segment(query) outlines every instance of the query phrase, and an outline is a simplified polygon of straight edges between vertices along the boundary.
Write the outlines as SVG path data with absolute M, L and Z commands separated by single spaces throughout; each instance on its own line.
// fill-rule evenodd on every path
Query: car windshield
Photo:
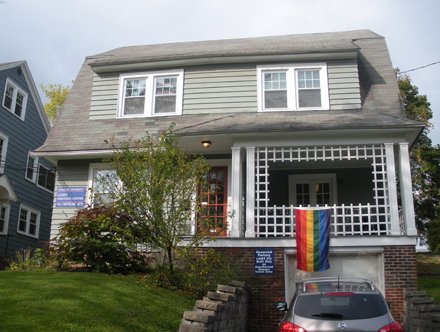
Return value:
M 294 312 L 295 314 L 303 317 L 328 320 L 329 319 L 345 320 L 366 319 L 381 316 L 387 314 L 387 307 L 382 297 L 377 294 L 368 294 L 348 293 L 325 293 L 303 294 L 297 297 Z

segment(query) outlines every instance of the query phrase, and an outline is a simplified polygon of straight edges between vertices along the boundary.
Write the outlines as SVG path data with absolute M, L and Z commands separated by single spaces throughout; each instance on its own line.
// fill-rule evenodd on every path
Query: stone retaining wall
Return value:
M 247 332 L 247 326 L 248 298 L 248 293 L 243 282 L 234 281 L 226 285 L 218 285 L 216 293 L 209 291 L 203 300 L 197 300 L 193 310 L 184 312 L 182 321 L 178 332 Z
M 432 298 L 428 297 L 425 291 L 416 291 L 407 293 L 406 298 L 404 325 L 405 331 L 416 332 L 427 332 L 440 331 L 440 305 L 435 305 Z

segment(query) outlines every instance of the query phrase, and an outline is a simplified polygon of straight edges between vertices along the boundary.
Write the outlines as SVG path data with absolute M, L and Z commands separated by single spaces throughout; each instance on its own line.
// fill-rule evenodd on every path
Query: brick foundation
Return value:
M 273 275 L 260 276 L 254 274 L 254 248 L 215 248 L 224 254 L 233 257 L 234 261 L 241 264 L 242 275 L 241 277 L 246 283 L 249 293 L 248 331 L 271 332 L 275 331 L 279 322 L 283 318 L 283 313 L 278 311 L 275 306 L 276 302 L 285 300 L 284 259 L 284 248 L 273 248 L 274 252 L 274 271 Z M 412 246 L 385 246 L 384 251 L 385 281 L 385 296 L 390 305 L 395 319 L 400 322 L 403 322 L 404 304 L 405 296 L 406 292 L 416 290 L 417 284 L 417 280 L 415 254 L 415 248 Z
M 417 280 L 416 257 L 415 246 L 384 246 L 384 262 L 385 284 L 385 296 L 391 308 L 394 317 L 398 322 L 403 322 L 404 305 L 406 293 L 414 291 L 417 289 Z

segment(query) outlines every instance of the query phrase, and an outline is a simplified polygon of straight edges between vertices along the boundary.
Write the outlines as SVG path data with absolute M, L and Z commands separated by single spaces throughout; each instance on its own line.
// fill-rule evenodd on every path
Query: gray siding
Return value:
M 92 94 L 91 98 L 90 113 L 90 119 L 96 120 L 105 119 L 113 119 L 117 117 L 118 98 L 119 78 L 119 74 L 103 75 L 99 75 L 95 74 L 93 80 Z
M 256 65 L 251 66 L 214 68 L 197 68 L 185 69 L 184 78 L 183 114 L 221 113 L 228 112 L 257 112 L 257 78 Z M 328 63 L 328 78 L 330 110 L 359 109 L 361 104 L 358 69 L 356 60 L 348 60 L 344 61 L 333 61 Z M 119 78 L 119 74 L 94 74 L 89 117 L 92 120 L 113 119 L 117 117 Z
M 8 145 L 4 171 L 17 197 L 17 202 L 11 202 L 7 235 L 0 235 L 0 256 L 14 256 L 19 249 L 40 247 L 43 242 L 49 240 L 53 193 L 39 187 L 34 183 L 26 179 L 25 175 L 28 152 L 36 149 L 43 144 L 47 135 L 34 101 L 23 73 L 15 68 L 0 71 L 0 131 L 8 137 Z M 7 77 L 9 78 L 22 89 L 27 92 L 28 96 L 24 121 L 8 111 L 1 106 Z M 20 204 L 40 212 L 40 225 L 38 239 L 17 233 Z M 41 164 L 51 165 L 45 161 L 40 160 Z
M 330 62 L 328 64 L 328 75 L 329 97 L 330 110 L 357 109 L 361 108 L 361 103 L 359 79 L 358 69 L 356 60 L 351 61 L 347 60 L 346 61 Z
M 89 161 L 77 160 L 69 160 L 67 161 L 60 161 L 57 168 L 57 174 L 55 191 L 56 193 L 57 188 L 64 186 L 83 186 L 87 187 L 88 185 Z M 60 208 L 56 208 L 56 196 L 54 199 L 52 222 L 50 233 L 52 238 L 58 235 L 60 224 L 67 222 L 75 213 L 78 209 L 74 208 L 68 208 L 64 207 Z
M 257 109 L 257 83 L 256 66 L 251 67 L 212 69 L 194 69 L 185 71 L 184 88 L 183 114 L 211 113 L 234 112 L 255 112 Z

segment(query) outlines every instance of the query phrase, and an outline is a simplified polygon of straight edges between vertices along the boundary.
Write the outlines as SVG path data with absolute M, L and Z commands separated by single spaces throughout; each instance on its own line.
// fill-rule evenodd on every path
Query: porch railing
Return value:
M 344 205 L 339 205 L 325 206 L 332 209 L 331 222 L 331 236 L 371 236 L 390 235 L 391 226 L 388 206 L 367 204 L 357 204 Z M 265 208 L 258 208 L 255 210 L 256 216 L 256 222 L 255 229 L 257 237 L 295 237 L 295 209 L 298 207 L 290 206 L 273 206 Z

